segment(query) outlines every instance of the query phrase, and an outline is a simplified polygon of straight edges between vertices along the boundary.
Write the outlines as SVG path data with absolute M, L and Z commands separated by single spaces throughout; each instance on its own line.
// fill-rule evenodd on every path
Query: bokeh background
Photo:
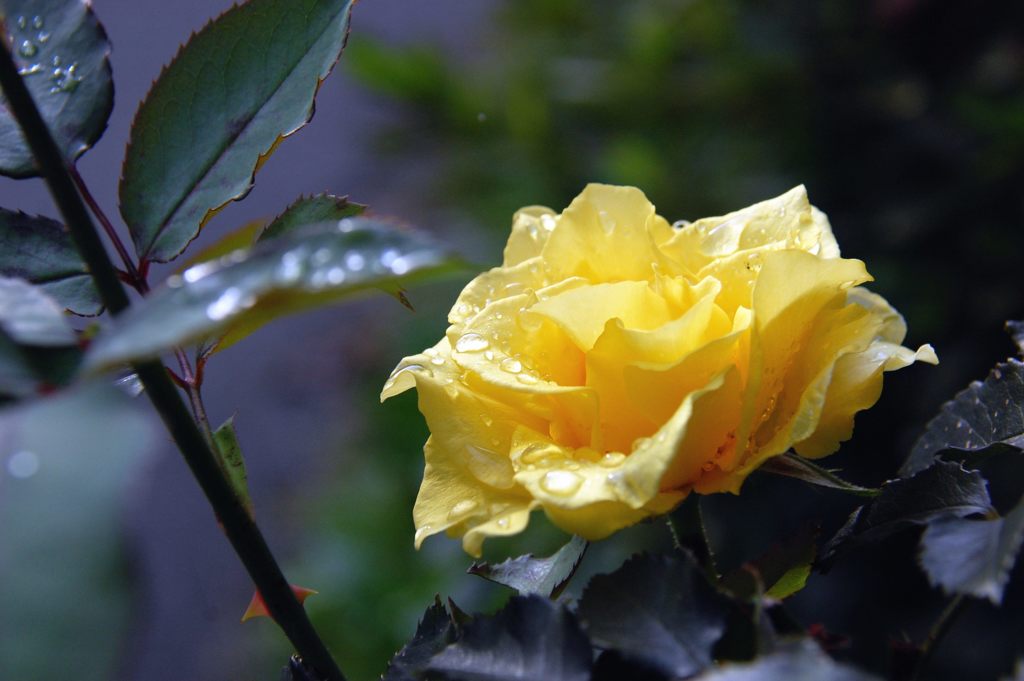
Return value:
M 561 210 L 590 180 L 640 186 L 670 221 L 726 213 L 804 183 L 814 203 L 828 213 L 845 256 L 865 259 L 880 292 L 909 320 L 909 346 L 931 341 L 943 364 L 891 373 L 879 405 L 858 418 L 855 436 L 829 463 L 857 483 L 877 484 L 894 474 L 917 434 L 945 400 L 1013 351 L 1001 324 L 1024 315 L 1020 261 L 1024 247 L 1024 4 L 993 0 L 874 0 L 862 2 L 748 2 L 713 0 L 431 0 L 365 0 L 355 8 L 348 50 L 319 94 L 316 117 L 263 167 L 250 197 L 220 213 L 199 238 L 202 244 L 252 219 L 272 217 L 303 192 L 332 191 L 434 232 L 484 268 L 496 264 L 514 210 L 537 203 Z M 415 314 L 383 296 L 279 321 L 210 361 L 205 395 L 213 421 L 235 416 L 259 518 L 293 581 L 320 591 L 306 605 L 351 679 L 375 679 L 437 592 L 470 610 L 495 608 L 506 593 L 463 572 L 470 562 L 456 541 L 435 537 L 413 552 L 411 511 L 422 470 L 421 446 L 427 435 L 412 394 L 378 405 L 378 389 L 397 360 L 435 342 L 462 279 L 411 291 Z M 273 678 L 290 651 L 269 621 L 237 623 L 252 588 L 177 454 L 159 437 L 159 454 L 135 483 L 121 513 L 129 559 L 125 581 L 134 599 L 127 634 L 108 641 L 120 653 L 117 668 L 82 677 L 157 681 Z M 851 638 L 836 654 L 880 673 L 889 671 L 894 642 L 921 639 L 945 602 L 915 567 L 915 533 L 909 532 L 842 563 L 791 601 L 798 620 Z M 116 183 L 131 118 L 148 85 L 186 36 L 230 4 L 225 0 L 94 0 L 114 45 L 115 107 L 109 130 L 79 166 L 103 206 L 116 214 Z M 833 492 L 808 490 L 791 481 L 754 476 L 741 497 L 708 497 L 705 508 L 721 563 L 732 568 L 815 519 L 828 537 L 856 503 Z M 936 679 L 987 679 L 1007 675 L 1020 648 L 1024 598 L 1019 566 L 1003 610 L 972 602 L 937 656 Z M 667 545 L 663 524 L 649 523 L 623 532 L 588 553 L 585 571 L 610 570 L 636 549 Z M 490 558 L 555 548 L 565 539 L 538 516 L 527 536 L 490 544 Z M 42 183 L 2 180 L 0 206 L 54 215 Z

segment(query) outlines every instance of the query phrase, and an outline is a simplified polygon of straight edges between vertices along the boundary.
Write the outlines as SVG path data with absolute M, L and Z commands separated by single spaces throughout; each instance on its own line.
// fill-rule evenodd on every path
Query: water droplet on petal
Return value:
M 451 509 L 448 515 L 449 520 L 456 520 L 465 516 L 477 508 L 478 505 L 476 501 L 469 499 L 465 499 L 455 504 Z
M 598 462 L 601 466 L 610 468 L 612 467 L 616 467 L 625 461 L 626 457 L 623 453 L 617 452 L 609 452 L 604 454 Z
M 540 481 L 541 488 L 547 492 L 559 496 L 568 496 L 576 492 L 581 486 L 583 482 L 583 478 L 576 473 L 565 470 L 554 470 L 546 473 Z
M 345 264 L 348 269 L 354 272 L 361 271 L 365 265 L 365 258 L 362 254 L 353 252 L 346 255 L 345 260 Z
M 460 337 L 456 343 L 455 349 L 459 352 L 479 352 L 489 347 L 489 342 L 479 334 L 475 333 L 467 333 Z
M 509 528 L 509 520 L 506 516 L 501 518 L 497 519 L 496 523 L 499 528 L 504 529 Z
M 442 357 L 436 356 L 431 358 L 430 363 L 436 366 L 443 366 L 445 363 L 445 359 Z
M 22 57 L 31 58 L 38 52 L 38 48 L 35 43 L 30 40 L 24 39 L 19 46 L 18 52 Z
M 554 230 L 556 226 L 556 219 L 551 215 L 543 215 L 540 219 L 542 227 L 549 232 Z
M 634 440 L 631 446 L 631 451 L 635 451 L 642 448 L 649 446 L 652 441 L 652 439 L 648 437 L 641 437 Z
M 27 20 L 25 16 L 19 16 L 16 21 L 16 25 L 17 25 L 19 29 L 23 29 L 27 28 Z
M 532 385 L 538 383 L 539 379 L 535 376 L 531 374 L 527 373 L 521 373 L 516 376 L 518 381 L 523 384 Z
M 510 357 L 501 360 L 500 367 L 503 371 L 513 374 L 517 374 L 521 372 L 523 367 L 520 361 Z
M 42 16 L 37 15 L 32 18 L 32 27 L 38 30 L 39 29 L 43 28 L 44 24 L 44 20 Z

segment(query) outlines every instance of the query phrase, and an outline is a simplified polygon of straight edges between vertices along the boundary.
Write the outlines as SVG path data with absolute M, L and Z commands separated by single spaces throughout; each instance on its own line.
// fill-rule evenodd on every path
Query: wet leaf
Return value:
M 0 275 L 24 279 L 39 286 L 64 307 L 79 315 L 96 315 L 102 310 L 99 294 L 65 227 L 59 222 L 40 216 L 33 216 L 0 208 Z
M 953 459 L 971 458 L 975 460 L 1003 451 L 1018 453 L 1024 450 L 1024 363 L 1013 358 L 995 367 L 984 382 L 975 381 L 943 406 L 940 412 L 926 427 L 924 434 L 918 439 L 900 473 L 905 477 L 923 470 L 940 458 Z
M 727 663 L 694 677 L 692 681 L 881 681 L 878 677 L 852 667 L 835 662 L 812 641 L 805 639 L 786 643 L 773 652 L 759 657 L 748 663 Z
M 431 239 L 420 233 L 396 229 L 389 225 L 360 218 L 350 218 L 337 223 L 316 225 L 296 233 L 261 243 L 246 253 L 237 252 L 219 262 L 200 264 L 169 280 L 141 303 L 131 307 L 98 335 L 87 357 L 88 368 L 93 371 L 160 354 L 167 349 L 224 333 L 237 340 L 277 316 L 338 300 L 367 289 L 395 287 L 455 269 L 460 265 Z
M 246 250 L 252 247 L 265 224 L 263 220 L 254 220 L 228 232 L 211 244 L 196 252 L 191 252 L 188 258 L 179 261 L 174 273 L 179 274 L 193 266 L 203 263 L 217 260 L 238 250 Z
M 491 565 L 485 562 L 473 563 L 467 572 L 516 590 L 522 595 L 535 594 L 547 597 L 556 597 L 572 577 L 586 550 L 588 542 L 580 537 L 574 536 L 567 543 L 551 556 L 543 558 L 536 558 L 531 554 L 508 559 L 496 565 Z
M 948 593 L 958 593 L 988 599 L 997 605 L 1001 603 L 1004 590 L 1024 538 L 1024 503 L 1020 503 L 1016 508 L 1004 517 L 981 520 L 946 518 L 931 524 L 922 535 L 920 561 L 932 584 L 941 587 Z
M 74 375 L 81 359 L 81 353 L 77 345 L 77 337 L 68 324 L 60 306 L 39 288 L 19 279 L 0 277 L 0 402 L 42 394 L 69 382 Z
M 118 663 L 131 635 L 132 584 L 122 532 L 125 497 L 156 444 L 156 427 L 144 407 L 109 385 L 96 385 L 0 411 L 0 577 L 0 630 L 11 633 L 0 636 L 0 679 L 75 679 L 101 681 L 118 677 Z
M 825 469 L 794 453 L 788 453 L 780 456 L 770 458 L 762 464 L 759 470 L 763 472 L 795 478 L 816 485 L 839 490 L 859 496 L 873 497 L 879 493 L 877 489 L 863 487 L 847 482 L 831 471 Z
M 390 661 L 387 669 L 381 681 L 415 681 L 420 678 L 423 671 L 431 658 L 440 652 L 456 639 L 456 630 L 452 619 L 438 597 L 435 597 L 434 603 L 427 609 L 418 625 L 414 637 Z
M 547 599 L 535 596 L 513 597 L 501 611 L 490 617 L 478 617 L 466 625 L 460 638 L 432 658 L 428 667 L 431 679 L 438 678 L 454 681 L 587 681 L 590 677 L 592 651 L 586 636 L 573 616 L 566 608 Z
M 253 186 L 255 172 L 283 138 L 301 128 L 312 116 L 315 93 L 338 59 L 347 37 L 351 0 L 251 0 L 228 10 L 193 37 L 161 74 L 135 116 L 120 186 L 121 211 L 141 260 L 166 262 L 180 254 L 209 218 L 226 203 L 243 198 Z
M 219 464 L 235 493 L 241 501 L 252 518 L 254 514 L 253 505 L 249 491 L 245 461 L 237 437 L 232 416 L 213 432 L 213 437 Z
M 5 17 L 6 30 L 12 42 L 12 53 L 27 87 L 65 158 L 71 163 L 95 144 L 105 129 L 113 104 L 113 89 L 109 61 L 110 45 L 88 2 L 80 0 L 0 0 L 0 16 Z M 21 178 L 38 175 L 33 156 L 16 121 L 5 107 L 0 107 L 0 174 Z
M 687 677 L 711 665 L 713 647 L 725 631 L 725 623 L 729 613 L 729 604 L 708 582 L 703 571 L 689 555 L 677 553 L 672 555 L 643 555 L 632 558 L 612 574 L 595 576 L 585 589 L 579 604 L 578 615 L 585 630 L 597 646 L 617 651 L 624 659 L 638 662 L 670 677 Z
M 986 514 L 993 511 L 985 480 L 978 471 L 966 471 L 958 463 L 940 462 L 908 478 L 902 478 L 891 481 L 882 486 L 879 496 L 866 505 L 855 510 L 844 526 L 830 541 L 824 552 L 823 562 L 831 561 L 840 548 L 852 541 L 878 540 L 908 527 L 926 525 L 941 518 L 964 517 L 974 514 Z
M 302 197 L 289 206 L 283 213 L 272 221 L 258 236 L 258 240 L 275 238 L 316 223 L 337 221 L 346 218 L 361 215 L 366 207 L 360 204 L 349 202 L 347 197 L 338 197 L 326 193 L 308 197 Z

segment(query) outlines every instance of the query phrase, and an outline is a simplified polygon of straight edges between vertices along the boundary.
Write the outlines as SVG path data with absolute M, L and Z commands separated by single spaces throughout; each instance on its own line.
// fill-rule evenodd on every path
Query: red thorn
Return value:
M 242 623 L 253 618 L 262 616 L 271 617 L 264 600 L 257 588 L 250 602 L 241 619 Z M 300 604 L 301 604 L 311 595 L 318 593 L 317 591 L 303 587 L 294 585 L 289 585 Z

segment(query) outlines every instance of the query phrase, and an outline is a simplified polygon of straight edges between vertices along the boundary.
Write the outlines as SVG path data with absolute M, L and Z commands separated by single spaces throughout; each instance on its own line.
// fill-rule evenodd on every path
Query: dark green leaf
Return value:
M 688 554 L 677 553 L 673 555 L 643 555 L 632 558 L 613 574 L 595 576 L 585 589 L 579 605 L 578 614 L 585 630 L 597 646 L 618 651 L 625 658 L 635 660 L 671 677 L 687 677 L 711 665 L 713 647 L 724 631 L 730 605 L 708 582 L 702 570 Z
M 0 631 L 9 632 L 0 637 L 0 679 L 74 679 L 84 681 L 103 681 L 118 677 L 118 663 L 131 633 L 131 576 L 126 567 L 122 532 L 125 495 L 155 443 L 153 423 L 141 406 L 110 386 L 94 386 L 0 412 L 0 603 Z
M 349 202 L 347 197 L 339 197 L 328 194 L 321 194 L 309 197 L 302 197 L 289 206 L 283 213 L 272 221 L 259 235 L 257 240 L 279 237 L 311 224 L 336 221 L 346 218 L 361 215 L 366 207 L 360 204 Z
M 878 677 L 848 666 L 836 663 L 812 641 L 804 639 L 787 643 L 770 654 L 762 656 L 749 663 L 734 663 L 724 664 L 695 677 L 693 681 L 881 681 Z
M 232 416 L 213 432 L 213 437 L 220 467 L 231 484 L 234 491 L 252 517 L 254 512 L 248 485 L 246 467 L 235 429 Z
M 97 141 L 105 129 L 113 104 L 113 88 L 108 58 L 110 47 L 103 29 L 96 19 L 89 4 L 80 0 L 0 0 L 0 16 L 6 17 L 5 24 L 13 45 L 12 51 L 26 85 L 65 158 L 72 163 Z M 21 178 L 38 174 L 32 154 L 17 123 L 4 106 L 0 108 L 0 174 Z
M 514 589 L 522 595 L 535 594 L 547 597 L 557 597 L 574 573 L 587 549 L 588 542 L 580 537 L 574 536 L 567 543 L 551 556 L 544 558 L 534 558 L 532 554 L 508 559 L 496 565 L 491 565 L 485 562 L 473 563 L 467 571 L 488 580 Z
M 167 349 L 211 336 L 227 334 L 232 343 L 273 318 L 298 310 L 335 301 L 371 287 L 395 287 L 456 268 L 457 263 L 431 239 L 420 233 L 396 229 L 389 225 L 360 218 L 349 218 L 338 223 L 323 224 L 261 243 L 247 253 L 239 251 L 219 261 L 197 265 L 178 276 L 173 276 L 143 302 L 127 310 L 96 338 L 86 361 L 92 371 L 159 354 Z
M 0 402 L 12 399 L 18 399 L 46 392 L 69 381 L 77 369 L 82 354 L 77 346 L 77 337 L 68 324 L 60 306 L 39 288 L 19 279 L 0 277 Z
M 959 593 L 988 599 L 997 604 L 1001 603 L 1004 589 L 1024 538 L 1024 502 L 1004 517 L 982 520 L 949 518 L 933 522 L 922 535 L 920 561 L 932 584 L 941 587 L 948 593 Z
M 383 676 L 381 681 L 417 681 L 431 658 L 442 651 L 445 647 L 454 641 L 456 636 L 455 625 L 439 598 L 435 596 L 435 601 L 425 612 L 411 641 L 402 648 L 390 662 L 387 670 Z
M 24 279 L 39 286 L 66 308 L 79 315 L 96 315 L 103 309 L 98 292 L 65 227 L 61 224 L 48 218 L 0 209 L 0 275 Z
M 312 117 L 315 92 L 338 60 L 348 32 L 351 0 L 252 0 L 227 11 L 195 35 L 162 73 L 136 114 L 120 186 L 121 211 L 142 260 L 169 261 L 178 255 L 219 208 L 246 195 L 253 185 L 255 172 L 283 138 L 298 130 Z
M 959 464 L 941 461 L 911 477 L 893 480 L 882 486 L 880 495 L 865 506 L 858 508 L 825 549 L 823 561 L 829 562 L 843 545 L 853 540 L 859 541 L 880 539 L 908 527 L 927 524 L 941 518 L 964 517 L 974 514 L 987 514 L 993 510 L 984 478 L 976 471 L 966 471 Z
M 770 458 L 762 464 L 759 471 L 796 478 L 815 485 L 839 490 L 856 495 L 870 497 L 879 494 L 877 489 L 863 487 L 847 482 L 831 472 L 794 453 L 789 453 Z
M 749 599 L 757 595 L 751 588 L 752 581 L 747 575 L 754 573 L 759 576 L 764 589 L 764 595 L 773 599 L 780 600 L 788 597 L 801 590 L 806 584 L 816 553 L 816 529 L 808 526 L 786 541 L 775 544 L 765 553 L 750 563 L 723 577 L 723 586 L 731 591 L 735 597 Z
M 478 617 L 466 625 L 460 638 L 432 658 L 428 666 L 429 678 L 442 678 L 451 681 L 587 681 L 590 676 L 592 650 L 586 636 L 573 616 L 565 607 L 542 597 L 535 596 L 513 597 L 503 609 L 492 617 Z
M 927 426 L 923 435 L 918 439 L 900 473 L 905 477 L 922 470 L 930 465 L 938 458 L 961 458 L 969 454 L 977 457 L 999 449 L 1020 452 L 1024 447 L 1024 363 L 1013 358 L 995 367 L 984 382 L 973 382 L 952 400 L 944 405 L 939 414 Z

